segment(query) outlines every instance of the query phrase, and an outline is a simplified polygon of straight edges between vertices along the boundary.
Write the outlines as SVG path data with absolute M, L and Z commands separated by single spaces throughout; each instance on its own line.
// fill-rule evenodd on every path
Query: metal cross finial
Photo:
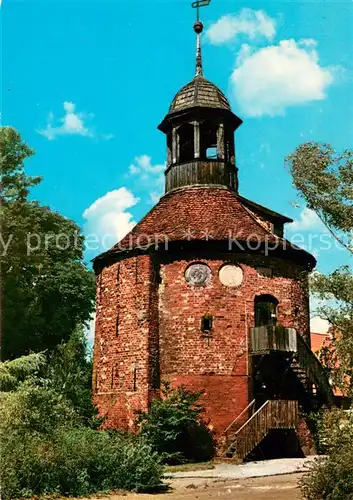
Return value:
M 198 9 L 197 10 L 197 21 L 199 21 L 199 11 L 200 7 L 205 7 L 209 5 L 211 1 L 212 0 L 197 0 L 192 3 L 192 8 Z

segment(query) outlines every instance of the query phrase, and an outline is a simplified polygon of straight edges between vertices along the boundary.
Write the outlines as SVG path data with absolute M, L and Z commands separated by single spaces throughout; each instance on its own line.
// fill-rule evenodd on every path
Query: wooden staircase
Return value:
M 284 400 L 269 400 L 260 407 L 235 433 L 228 442 L 226 449 L 222 455 L 223 457 L 232 458 L 236 458 L 243 460 L 255 449 L 268 434 L 271 430 L 278 429 L 297 429 L 299 421 L 299 412 L 298 401 Z
M 263 326 L 261 327 L 250 328 L 251 346 L 251 354 L 264 357 L 269 355 L 282 353 L 285 358 L 289 360 L 288 369 L 291 369 L 307 394 L 309 398 L 318 396 L 321 404 L 325 404 L 331 406 L 335 406 L 335 398 L 324 367 L 322 365 L 303 338 L 294 328 L 285 328 L 281 326 Z
M 291 366 L 292 370 L 308 392 L 320 393 L 325 403 L 329 406 L 335 406 L 335 399 L 333 391 L 328 379 L 327 375 L 323 366 L 302 337 L 297 333 L 297 351 L 294 355 Z
M 300 384 L 311 406 L 318 403 L 335 406 L 335 398 L 325 370 L 320 362 L 302 337 L 295 330 L 281 327 L 258 327 L 250 329 L 251 337 L 251 351 L 253 355 L 260 355 L 262 359 L 273 353 L 283 352 L 287 364 L 287 369 L 292 371 Z M 303 401 L 298 393 L 298 399 L 287 400 L 281 399 L 270 399 L 255 411 L 256 405 L 256 400 L 252 401 L 224 432 L 223 436 L 224 450 L 220 457 L 235 458 L 245 460 L 250 454 L 272 430 L 280 429 L 287 430 L 297 430 L 299 423 L 299 400 Z

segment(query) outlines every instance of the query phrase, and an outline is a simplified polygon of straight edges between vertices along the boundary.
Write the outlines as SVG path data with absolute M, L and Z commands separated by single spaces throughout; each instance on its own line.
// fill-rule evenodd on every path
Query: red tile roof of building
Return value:
M 314 267 L 316 261 L 310 254 L 270 232 L 265 226 L 243 202 L 241 197 L 228 189 L 220 187 L 190 187 L 170 192 L 162 197 L 147 215 L 117 244 L 107 252 L 99 256 L 94 260 L 100 260 L 119 252 L 129 250 L 143 246 L 151 239 L 151 243 L 155 244 L 157 237 L 162 244 L 165 239 L 169 242 L 176 241 L 204 240 L 217 241 L 228 241 L 232 238 L 241 241 L 268 243 L 279 248 L 290 252 L 303 261 Z
M 311 348 L 314 353 L 318 358 L 320 354 L 321 350 L 326 347 L 331 347 L 333 350 L 332 340 L 330 334 L 329 334 L 310 333 L 311 341 Z M 333 390 L 335 396 L 346 396 L 340 388 L 334 387 Z M 336 364 L 337 368 L 339 367 L 339 363 Z
M 310 334 L 311 340 L 311 347 L 312 351 L 316 354 L 324 347 L 328 346 L 331 342 L 331 338 L 329 334 L 312 333 Z

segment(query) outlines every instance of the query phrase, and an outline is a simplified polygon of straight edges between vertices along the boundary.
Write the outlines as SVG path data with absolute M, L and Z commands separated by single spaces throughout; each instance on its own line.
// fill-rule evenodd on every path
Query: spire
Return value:
M 201 40 L 201 34 L 203 31 L 203 24 L 200 20 L 200 15 L 199 11 L 201 7 L 206 7 L 210 4 L 211 0 L 197 0 L 192 2 L 192 8 L 196 9 L 197 15 L 197 19 L 194 25 L 194 30 L 197 35 L 197 40 L 196 63 L 196 77 L 202 77 L 203 75 L 202 63 Z
M 197 40 L 196 61 L 196 77 L 200 77 L 203 76 L 202 60 L 201 41 L 201 34 L 203 30 L 203 25 L 201 21 L 196 21 L 194 25 L 194 30 L 197 35 Z

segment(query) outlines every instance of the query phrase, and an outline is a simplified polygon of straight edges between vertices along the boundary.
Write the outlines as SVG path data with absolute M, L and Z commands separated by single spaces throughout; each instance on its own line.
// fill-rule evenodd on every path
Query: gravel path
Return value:
M 295 458 L 291 459 L 280 459 L 246 463 L 238 465 L 229 463 L 222 463 L 216 464 L 214 469 L 208 470 L 168 473 L 164 476 L 167 478 L 171 478 L 175 479 L 180 478 L 202 478 L 225 479 L 229 480 L 245 478 L 252 478 L 305 472 L 310 464 L 316 457 L 308 457 L 303 459 L 299 459 Z
M 236 480 L 228 480 L 204 478 L 189 479 L 185 478 L 168 480 L 171 490 L 166 493 L 150 495 L 151 494 L 117 493 L 107 496 L 91 497 L 87 500 L 217 500 L 303 500 L 298 487 L 298 482 L 302 474 L 291 474 L 289 475 L 282 475 L 275 477 L 261 477 Z

